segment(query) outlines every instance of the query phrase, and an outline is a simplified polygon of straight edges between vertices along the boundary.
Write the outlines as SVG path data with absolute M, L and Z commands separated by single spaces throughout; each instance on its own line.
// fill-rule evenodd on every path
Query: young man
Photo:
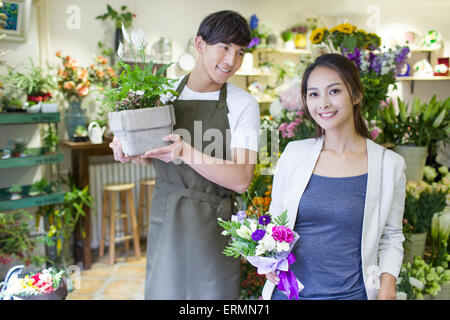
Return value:
M 169 146 L 149 151 L 135 159 L 123 154 L 119 141 L 115 138 L 112 144 L 116 160 L 123 162 L 132 160 L 137 163 L 151 159 L 156 172 L 156 182 L 152 200 L 151 213 L 147 250 L 146 299 L 237 299 L 239 295 L 239 279 L 240 273 L 238 261 L 221 254 L 228 240 L 222 235 L 217 223 L 217 218 L 229 219 L 233 210 L 233 192 L 243 193 L 247 189 L 252 180 L 258 147 L 258 135 L 260 120 L 259 106 L 254 98 L 242 89 L 226 82 L 241 66 L 243 56 L 251 39 L 247 21 L 239 14 L 232 11 L 220 11 L 207 16 L 201 24 L 194 42 L 199 54 L 196 65 L 191 74 L 178 81 L 176 87 L 180 95 L 174 103 L 176 125 L 174 133 L 163 138 L 172 142 Z M 209 153 L 210 133 L 214 133 L 214 144 L 220 146 Z M 176 132 L 189 132 L 193 146 Z M 201 144 L 195 143 L 200 136 Z

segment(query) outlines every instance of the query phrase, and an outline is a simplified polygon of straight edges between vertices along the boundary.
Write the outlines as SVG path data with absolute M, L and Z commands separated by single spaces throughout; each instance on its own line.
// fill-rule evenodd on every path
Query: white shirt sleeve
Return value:
M 231 136 L 230 149 L 237 148 L 247 149 L 258 152 L 258 142 L 260 123 L 260 113 L 259 106 L 256 100 L 252 97 L 251 97 L 237 118 L 230 121 L 230 125 L 233 124 L 233 126 L 230 126 L 231 132 Z

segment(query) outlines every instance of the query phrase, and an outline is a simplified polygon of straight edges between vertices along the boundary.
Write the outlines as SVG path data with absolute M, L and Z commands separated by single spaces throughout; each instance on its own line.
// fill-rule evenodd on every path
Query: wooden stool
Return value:
M 152 196 L 153 191 L 155 183 L 155 182 L 154 178 L 153 180 L 141 180 L 140 183 L 140 194 L 139 198 L 138 217 L 138 222 L 140 227 L 143 226 L 144 234 L 146 234 L 149 220 L 150 218 L 150 212 Z M 145 207 L 147 214 L 147 222 L 144 226 L 143 219 L 143 211 Z M 147 194 L 147 202 L 146 199 L 145 194 Z M 139 228 L 140 232 L 141 228 Z
M 103 205 L 102 216 L 101 233 L 99 253 L 100 258 L 104 255 L 104 246 L 108 217 L 110 221 L 109 230 L 109 245 L 110 265 L 113 265 L 115 260 L 115 242 L 125 240 L 125 248 L 127 252 L 129 249 L 129 239 L 134 239 L 134 248 L 137 259 L 141 257 L 140 252 L 139 237 L 132 192 L 132 190 L 135 186 L 134 182 L 129 184 L 125 184 L 103 185 Z M 115 237 L 115 231 L 116 226 L 115 224 L 116 219 L 124 219 L 124 237 Z M 118 192 L 120 199 L 120 208 L 119 215 L 117 215 L 116 208 L 116 198 Z M 132 232 L 133 235 L 128 235 L 128 218 L 131 218 Z M 108 209 L 109 200 L 111 200 L 111 206 L 109 211 Z M 128 199 L 129 210 L 127 210 L 127 201 Z

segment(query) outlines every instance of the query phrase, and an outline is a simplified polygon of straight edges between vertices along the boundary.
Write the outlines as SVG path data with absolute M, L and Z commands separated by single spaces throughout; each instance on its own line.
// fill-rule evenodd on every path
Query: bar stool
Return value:
M 140 180 L 140 194 L 139 199 L 138 216 L 138 220 L 139 226 L 143 226 L 144 234 L 146 234 L 147 229 L 150 217 L 150 212 L 152 196 L 153 191 L 155 183 L 154 179 L 149 180 Z M 143 219 L 143 212 L 146 208 L 147 218 L 147 222 L 144 226 Z M 141 231 L 141 228 L 138 229 Z
M 122 240 L 125 240 L 125 247 L 126 251 L 129 251 L 129 240 L 133 238 L 134 244 L 134 248 L 137 259 L 141 257 L 140 253 L 139 236 L 136 218 L 132 191 L 135 186 L 134 182 L 127 184 L 119 184 L 103 185 L 103 204 L 100 245 L 99 252 L 101 258 L 104 254 L 104 249 L 107 224 L 107 220 L 109 217 L 109 247 L 110 265 L 113 265 L 115 260 L 115 243 Z M 124 231 L 124 237 L 116 237 L 116 219 L 123 219 Z M 131 218 L 132 235 L 128 235 L 128 218 Z M 117 194 L 120 198 L 120 211 L 116 212 L 116 204 Z M 129 211 L 127 209 L 127 199 L 128 201 Z M 110 201 L 110 211 L 108 209 Z

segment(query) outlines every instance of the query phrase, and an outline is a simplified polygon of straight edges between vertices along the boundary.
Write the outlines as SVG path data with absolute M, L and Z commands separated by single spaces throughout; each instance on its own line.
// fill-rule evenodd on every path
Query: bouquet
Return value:
M 52 299 L 56 298 L 52 296 L 43 296 L 56 292 L 59 288 L 62 294 L 62 299 L 64 299 L 67 294 L 67 290 L 65 287 L 62 277 L 65 271 L 63 270 L 57 272 L 51 268 L 49 268 L 37 273 L 33 275 L 27 275 L 23 278 L 13 278 L 6 283 L 6 289 L 0 293 L 0 298 L 14 296 L 23 299 Z
M 291 252 L 294 245 L 300 236 L 288 227 L 287 211 L 274 218 L 268 213 L 258 217 L 257 215 L 247 216 L 246 211 L 239 211 L 237 214 L 232 216 L 231 221 L 225 221 L 218 217 L 218 223 L 224 230 L 221 235 L 227 236 L 231 236 L 232 241 L 224 250 L 222 254 L 236 258 L 242 256 L 257 269 L 258 274 L 266 274 L 276 271 L 280 279 L 277 287 L 287 295 L 290 300 L 296 298 L 298 301 L 299 293 L 304 287 L 291 270 L 289 270 L 289 265 L 295 262 L 296 258 Z

